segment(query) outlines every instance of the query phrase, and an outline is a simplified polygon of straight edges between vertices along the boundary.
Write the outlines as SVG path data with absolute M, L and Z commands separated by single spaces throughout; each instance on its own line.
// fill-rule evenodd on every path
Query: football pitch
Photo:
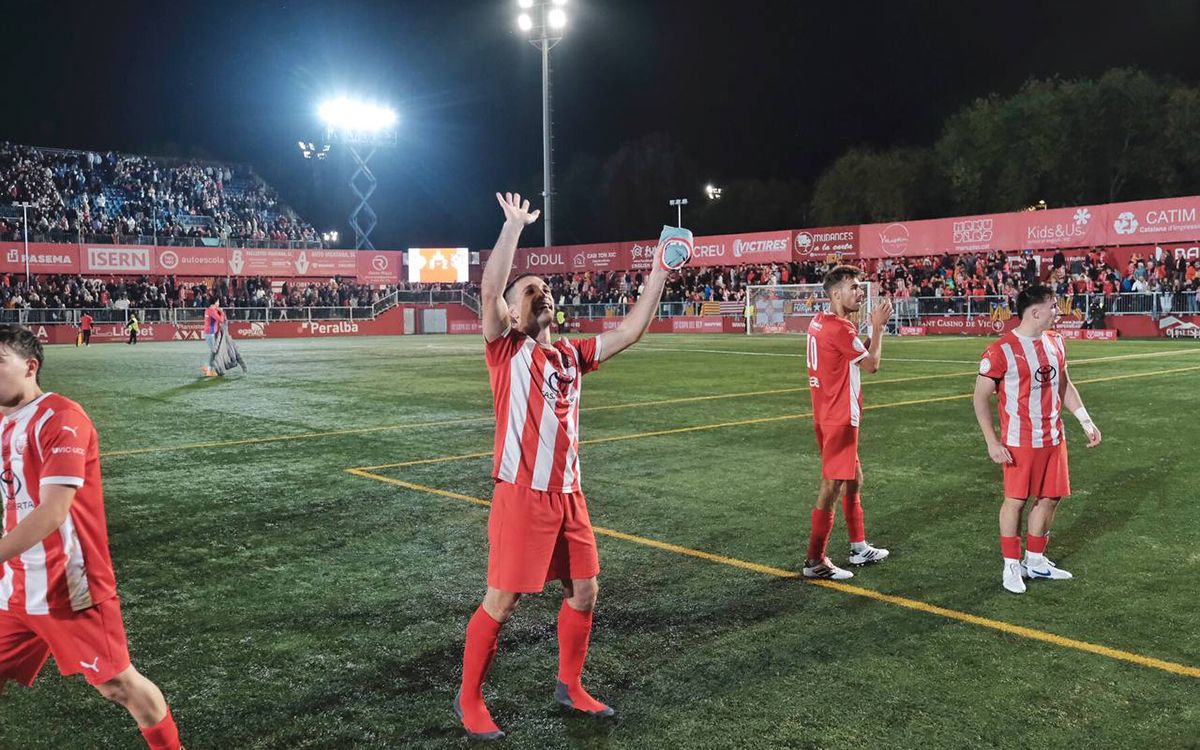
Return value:
M 1074 495 L 1060 506 L 1048 555 L 1076 579 L 1032 582 L 1024 597 L 1002 590 L 997 524 L 1001 472 L 988 459 L 969 401 L 986 338 L 887 339 L 881 372 L 863 376 L 865 410 L 860 446 L 868 539 L 893 555 L 842 585 L 799 580 L 819 473 L 800 336 L 652 335 L 585 378 L 581 414 L 583 486 L 598 536 L 601 590 L 584 685 L 619 711 L 611 722 L 570 716 L 555 705 L 557 583 L 526 599 L 505 629 L 485 694 L 510 748 L 1176 748 L 1200 746 L 1200 497 L 1200 343 L 1179 341 L 1067 342 L 1072 374 L 1105 440 L 1087 451 L 1077 422 L 1066 418 Z M 467 746 L 449 706 L 459 680 L 464 628 L 484 589 L 493 422 L 482 341 L 471 336 L 242 341 L 250 373 L 221 380 L 197 379 L 207 351 L 202 343 L 49 347 L 42 386 L 82 402 L 99 428 L 112 552 L 135 665 L 164 689 L 189 748 L 427 748 Z M 142 748 L 128 714 L 49 666 L 32 690 L 11 688 L 0 700 L 0 748 Z M 846 562 L 845 526 L 839 510 L 830 550 L 834 563 Z

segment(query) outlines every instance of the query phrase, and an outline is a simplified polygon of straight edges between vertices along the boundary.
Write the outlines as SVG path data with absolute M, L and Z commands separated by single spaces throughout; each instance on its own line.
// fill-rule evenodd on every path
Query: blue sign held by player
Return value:
M 659 254 L 660 262 L 666 270 L 677 270 L 689 262 L 694 250 L 694 243 L 692 231 L 683 228 L 664 225 L 658 244 L 661 251 Z

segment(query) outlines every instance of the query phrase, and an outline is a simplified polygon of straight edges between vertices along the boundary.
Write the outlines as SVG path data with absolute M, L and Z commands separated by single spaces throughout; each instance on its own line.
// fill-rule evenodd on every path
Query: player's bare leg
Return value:
M 94 687 L 106 699 L 123 706 L 136 721 L 149 747 L 155 750 L 177 750 L 181 747 L 178 731 L 168 706 L 159 688 L 131 666 L 110 680 Z
M 860 465 L 856 473 L 856 478 L 846 482 L 843 495 L 843 515 L 847 525 L 850 545 L 850 554 L 847 562 L 852 565 L 864 565 L 883 561 L 891 553 L 886 549 L 873 547 L 866 539 L 863 510 L 861 504 L 861 490 L 865 479 Z
M 1067 580 L 1073 577 L 1069 572 L 1058 568 L 1045 557 L 1045 550 L 1048 542 L 1047 538 L 1056 513 L 1059 498 L 1039 498 L 1029 513 L 1027 528 L 1028 535 L 1025 560 L 1023 566 L 1026 577 L 1053 580 Z
M 1020 527 L 1026 500 L 1006 497 L 999 512 L 999 522 L 1002 554 L 1004 559 L 1004 566 L 1002 579 L 1004 588 L 1013 593 L 1025 593 L 1026 587 L 1023 578 L 1024 570 L 1020 562 L 1021 552 Z
M 482 686 L 496 655 L 500 628 L 515 612 L 521 597 L 520 593 L 508 592 L 489 586 L 482 603 L 477 609 L 468 624 L 464 651 L 462 683 L 453 703 L 454 714 L 460 719 L 469 738 L 478 741 L 492 741 L 502 739 L 505 735 L 494 722 L 483 700 Z
M 815 578 L 843 580 L 853 577 L 853 573 L 837 567 L 827 558 L 827 546 L 833 525 L 835 504 L 848 484 L 848 480 L 838 480 L 822 479 L 815 506 L 811 515 L 812 528 L 806 560 L 802 573 L 807 578 Z
M 557 628 L 560 656 L 560 663 L 554 699 L 560 704 L 596 717 L 608 717 L 616 714 L 612 708 L 594 699 L 582 686 L 581 677 L 589 643 L 594 609 L 598 595 L 598 582 L 596 577 L 586 579 L 562 579 L 563 599 L 559 614 Z

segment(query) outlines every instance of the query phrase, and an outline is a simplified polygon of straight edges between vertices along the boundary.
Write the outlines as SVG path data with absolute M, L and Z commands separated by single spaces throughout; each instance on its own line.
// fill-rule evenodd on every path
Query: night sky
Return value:
M 37 145 L 154 153 L 191 153 L 250 164 L 318 229 L 345 229 L 346 188 L 339 161 L 303 162 L 295 141 L 321 139 L 315 105 L 327 95 L 367 93 L 394 106 L 401 115 L 400 144 L 373 160 L 381 185 L 372 203 L 381 216 L 375 246 L 491 245 L 500 216 L 490 193 L 500 189 L 540 190 L 541 150 L 540 57 L 515 28 L 516 0 L 259 2 L 252 0 L 166 3 L 5 0 L 0 18 L 0 64 L 3 70 L 0 140 Z M 977 96 L 1015 91 L 1030 76 L 1093 77 L 1114 66 L 1136 66 L 1192 84 L 1200 83 L 1200 3 L 1170 0 L 1151 2 L 866 2 L 643 0 L 568 0 L 571 19 L 566 39 L 553 52 L 557 175 L 580 153 L 604 158 L 626 142 L 657 131 L 671 134 L 716 184 L 742 178 L 813 180 L 848 147 L 932 143 L 946 117 Z M 699 199 L 702 185 L 680 185 L 677 192 Z

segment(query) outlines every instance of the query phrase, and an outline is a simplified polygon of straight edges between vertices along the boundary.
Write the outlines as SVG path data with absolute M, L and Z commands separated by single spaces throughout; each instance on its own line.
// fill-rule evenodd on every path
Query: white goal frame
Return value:
M 822 284 L 751 285 L 747 287 L 747 301 L 755 308 L 751 320 L 746 320 L 746 312 L 741 313 L 747 334 L 805 334 L 810 320 L 818 313 L 829 311 L 830 304 Z M 868 327 L 868 316 L 874 305 L 874 284 L 860 281 L 865 291 L 865 303 L 862 309 L 851 317 L 861 332 L 866 335 Z

